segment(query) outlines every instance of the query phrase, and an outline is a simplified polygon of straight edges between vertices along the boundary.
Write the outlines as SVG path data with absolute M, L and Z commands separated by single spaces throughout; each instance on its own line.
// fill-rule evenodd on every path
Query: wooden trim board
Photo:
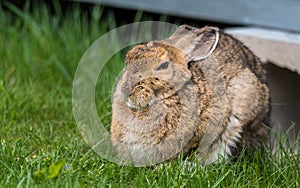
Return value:
M 76 1 L 102 4 L 129 9 L 142 10 L 158 13 L 178 16 L 218 22 L 222 23 L 226 23 L 247 25 L 251 25 L 296 31 L 300 32 L 300 0 L 258 0 L 254 1 L 232 0 L 188 0 L 114 0 L 78 0 Z

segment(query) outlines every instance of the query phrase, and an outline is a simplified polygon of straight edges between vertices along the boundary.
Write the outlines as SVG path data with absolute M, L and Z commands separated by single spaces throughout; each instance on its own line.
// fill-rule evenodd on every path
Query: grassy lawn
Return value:
M 36 5 L 31 12 L 27 6 L 23 11 L 8 3 L 3 3 L 0 8 L 0 130 L 0 187 L 147 187 L 272 187 L 299 187 L 300 179 L 299 156 L 288 156 L 283 149 L 279 150 L 276 157 L 267 152 L 263 154 L 256 153 L 252 160 L 248 160 L 246 156 L 240 158 L 234 163 L 219 163 L 202 167 L 196 164 L 188 166 L 181 161 L 149 168 L 137 168 L 117 165 L 103 159 L 96 154 L 83 140 L 73 117 L 72 106 L 72 83 L 76 68 L 82 56 L 87 49 L 97 38 L 116 27 L 116 23 L 113 15 L 102 17 L 102 7 L 93 7 L 89 16 L 79 7 L 75 6 L 63 12 L 58 4 L 50 11 L 44 4 Z M 105 67 L 104 75 L 106 83 L 99 83 L 97 91 L 104 88 L 111 88 L 116 77 L 124 65 L 122 59 L 125 54 L 121 53 L 114 56 L 111 60 L 115 65 Z M 110 90 L 98 91 L 96 102 L 103 121 L 109 124 L 110 118 Z M 195 162 L 195 158 L 190 161 Z

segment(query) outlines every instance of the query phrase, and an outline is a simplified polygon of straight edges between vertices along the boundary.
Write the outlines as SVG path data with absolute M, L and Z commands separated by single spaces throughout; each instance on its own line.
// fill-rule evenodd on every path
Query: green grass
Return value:
M 0 12 L 0 143 L 0 187 L 143 187 L 263 187 L 299 187 L 300 178 L 299 157 L 286 155 L 285 150 L 279 149 L 277 158 L 268 153 L 255 155 L 252 160 L 242 157 L 235 163 L 226 163 L 222 162 L 202 167 L 196 164 L 194 158 L 190 161 L 196 165 L 187 165 L 181 161 L 149 168 L 139 168 L 120 166 L 100 158 L 83 140 L 74 120 L 72 110 L 72 80 L 81 57 L 90 45 L 99 37 L 116 26 L 113 15 L 102 17 L 102 7 L 94 7 L 90 18 L 80 7 L 75 6 L 64 12 L 57 4 L 52 12 L 43 4 L 37 4 L 32 12 L 27 9 L 21 10 L 8 3 L 3 3 Z M 97 86 L 101 91 L 97 93 L 97 106 L 104 122 L 109 125 L 110 115 L 110 90 L 118 73 L 124 65 L 122 61 L 123 53 L 114 56 L 111 61 L 118 63 L 106 66 L 103 75 L 106 81 Z M 62 169 L 57 173 L 51 172 L 52 167 L 59 171 L 58 162 L 62 162 Z M 9 8 L 4 11 L 3 7 Z M 141 17 L 139 13 L 136 17 Z

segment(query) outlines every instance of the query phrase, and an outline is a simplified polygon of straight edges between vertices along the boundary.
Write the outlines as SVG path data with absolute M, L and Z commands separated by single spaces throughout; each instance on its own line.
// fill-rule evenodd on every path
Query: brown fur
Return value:
M 236 154 L 241 150 L 243 146 L 247 146 L 248 151 L 252 151 L 256 149 L 262 148 L 263 144 L 267 143 L 269 128 L 270 130 L 269 117 L 269 90 L 266 84 L 266 73 L 262 66 L 261 62 L 258 57 L 253 54 L 248 48 L 239 41 L 230 35 L 229 34 L 221 33 L 220 37 L 220 41 L 217 48 L 214 53 L 213 56 L 216 61 L 224 65 L 222 71 L 224 72 L 228 98 L 229 98 L 231 106 L 231 115 L 237 118 L 242 126 L 242 132 L 239 147 L 231 147 L 232 154 Z
M 269 103 L 269 92 L 266 82 L 265 72 L 259 59 L 245 46 L 239 41 L 231 36 L 220 31 L 214 27 L 207 27 L 199 29 L 184 25 L 179 27 L 173 35 L 163 41 L 155 41 L 136 46 L 125 55 L 127 65 L 118 85 L 113 97 L 113 111 L 111 129 L 111 136 L 113 144 L 117 147 L 120 153 L 124 152 L 124 146 L 132 147 L 145 148 L 156 151 L 155 162 L 161 162 L 160 157 L 174 158 L 178 155 L 180 147 L 186 155 L 196 148 L 201 161 L 208 156 L 207 162 L 216 161 L 219 153 L 226 158 L 238 154 L 242 147 L 247 146 L 249 152 L 261 147 L 267 139 L 268 128 L 261 124 L 268 121 Z M 139 163 L 145 160 L 146 155 L 140 153 L 135 149 L 129 149 L 129 155 Z M 164 63 L 168 65 L 163 68 L 160 68 Z M 184 143 L 182 147 L 177 146 Z
M 180 100 L 178 95 L 172 86 L 171 86 L 166 82 L 157 78 L 150 77 L 139 82 L 135 85 L 130 95 L 129 94 L 129 99 L 136 107 L 147 108 L 151 101 L 155 99 L 155 98 L 159 98 L 167 107 L 165 119 L 160 125 L 159 128 L 147 133 L 147 136 L 156 138 L 157 142 L 161 142 L 170 135 L 171 135 L 174 129 L 178 124 L 179 122 L 181 109 Z M 138 110 L 133 112 L 138 119 L 144 119 L 148 114 L 146 109 Z M 138 89 L 141 85 L 144 89 Z M 139 105 L 143 103 L 143 105 Z

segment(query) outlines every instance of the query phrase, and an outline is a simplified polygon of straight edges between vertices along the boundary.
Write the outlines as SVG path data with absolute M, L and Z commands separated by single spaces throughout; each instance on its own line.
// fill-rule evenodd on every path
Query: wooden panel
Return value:
M 254 1 L 232 0 L 189 0 L 77 0 L 83 2 L 102 3 L 107 5 L 132 9 L 146 10 L 148 11 L 173 15 L 214 21 L 226 23 L 243 24 L 262 26 L 296 31 L 300 31 L 300 0 L 260 0 Z

